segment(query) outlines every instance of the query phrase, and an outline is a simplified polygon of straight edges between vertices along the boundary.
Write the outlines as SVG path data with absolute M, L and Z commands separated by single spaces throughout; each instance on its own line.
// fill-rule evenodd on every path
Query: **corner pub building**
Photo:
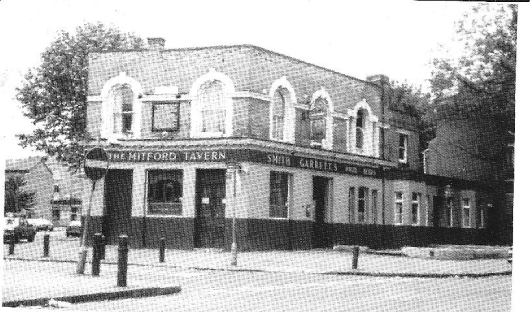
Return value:
M 163 38 L 148 38 L 150 49 L 90 54 L 87 117 L 87 150 L 97 146 L 105 149 L 109 159 L 109 170 L 103 181 L 96 184 L 90 218 L 86 218 L 91 186 L 85 185 L 84 222 L 89 221 L 89 235 L 102 231 L 109 244 L 116 244 L 119 234 L 128 234 L 131 246 L 138 248 L 154 248 L 163 236 L 168 247 L 181 249 L 208 248 L 230 249 L 232 241 L 232 217 L 235 221 L 238 247 L 243 250 L 301 249 L 330 247 L 339 244 L 359 244 L 377 248 L 440 243 L 484 243 L 487 239 L 486 233 L 488 197 L 485 187 L 467 181 L 424 175 L 421 170 L 417 119 L 388 107 L 388 78 L 382 75 L 371 76 L 365 81 L 251 45 L 223 46 L 201 48 L 165 49 Z

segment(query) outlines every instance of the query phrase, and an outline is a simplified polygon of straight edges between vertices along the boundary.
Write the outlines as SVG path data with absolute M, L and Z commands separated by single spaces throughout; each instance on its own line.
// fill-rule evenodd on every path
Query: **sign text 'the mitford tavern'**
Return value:
M 305 169 L 336 173 L 376 177 L 380 176 L 380 168 L 367 167 L 315 158 L 289 155 L 290 154 L 269 153 L 257 150 L 243 149 L 238 150 L 228 149 L 216 149 L 214 150 L 160 151 L 107 151 L 108 157 L 110 162 L 208 162 L 255 162 L 279 166 Z

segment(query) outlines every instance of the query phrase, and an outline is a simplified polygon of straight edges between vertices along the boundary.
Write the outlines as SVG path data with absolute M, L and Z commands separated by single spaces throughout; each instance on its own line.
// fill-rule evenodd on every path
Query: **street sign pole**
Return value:
M 86 175 L 92 182 L 92 186 L 89 200 L 89 204 L 84 222 L 82 238 L 80 244 L 79 256 L 76 270 L 77 274 L 84 274 L 88 250 L 88 244 L 87 240 L 88 236 L 88 223 L 90 219 L 94 193 L 96 186 L 96 182 L 104 177 L 107 172 L 109 163 L 106 152 L 101 148 L 97 147 L 90 150 L 85 157 L 84 170 Z M 93 247 L 98 249 L 99 247 Z
M 237 196 L 236 192 L 237 186 L 237 172 L 241 169 L 241 165 L 238 163 L 227 163 L 227 170 L 232 171 L 233 187 L 233 196 L 232 219 L 232 234 L 231 257 L 231 266 L 237 266 L 237 253 L 238 253 L 237 249 L 236 226 L 236 216 Z

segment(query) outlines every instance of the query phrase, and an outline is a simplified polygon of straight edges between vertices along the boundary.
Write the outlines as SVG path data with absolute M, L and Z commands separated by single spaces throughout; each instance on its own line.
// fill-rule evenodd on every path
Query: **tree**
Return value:
M 428 142 L 434 138 L 434 130 L 433 107 L 431 104 L 431 95 L 421 91 L 421 89 L 405 82 L 392 81 L 390 90 L 389 101 L 389 107 L 393 110 L 398 111 L 417 119 L 420 133 L 420 152 L 428 148 Z
M 24 190 L 24 187 L 27 183 L 23 177 L 18 175 L 14 175 L 6 177 L 5 184 L 5 202 L 4 204 L 5 212 L 11 212 L 15 213 L 19 212 L 23 209 L 27 209 L 32 207 L 35 203 L 35 192 L 31 192 Z
M 502 114 L 511 121 L 515 119 L 515 96 L 517 25 L 518 10 L 516 4 L 476 4 L 457 24 L 455 47 L 450 47 L 451 51 L 461 51 L 460 55 L 454 57 L 446 56 L 433 59 L 432 64 L 434 68 L 430 81 L 436 104 L 455 96 L 454 101 L 450 101 L 452 106 L 462 106 L 455 108 L 460 112 L 468 112 L 478 109 Z
M 74 34 L 63 31 L 59 32 L 57 38 L 41 55 L 42 63 L 38 68 L 30 69 L 25 76 L 22 87 L 17 89 L 17 99 L 22 103 L 25 110 L 24 114 L 31 119 L 36 128 L 30 135 L 22 134 L 18 136 L 22 147 L 31 146 L 52 156 L 56 156 L 58 160 L 67 162 L 72 166 L 76 167 L 80 165 L 83 155 L 82 142 L 87 139 L 85 131 L 88 77 L 88 53 L 93 52 L 102 52 L 126 49 L 139 49 L 144 48 L 145 44 L 143 40 L 133 34 L 120 32 L 118 29 L 105 27 L 102 23 L 85 25 L 77 28 Z

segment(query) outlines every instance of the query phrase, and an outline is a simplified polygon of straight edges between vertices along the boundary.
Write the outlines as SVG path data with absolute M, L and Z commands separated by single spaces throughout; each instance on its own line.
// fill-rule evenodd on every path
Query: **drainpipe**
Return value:
M 384 82 L 381 80 L 382 93 L 381 98 L 381 118 L 382 122 L 381 133 L 381 142 L 382 148 L 381 157 L 384 161 L 386 159 L 385 152 L 386 145 L 385 142 L 385 103 L 384 99 L 385 95 L 385 91 Z M 385 225 L 385 213 L 386 207 L 385 202 L 386 204 L 385 196 L 386 198 L 385 185 L 385 173 L 384 166 L 381 166 L 382 182 L 382 202 L 381 206 L 382 212 L 381 211 L 382 217 L 382 224 Z

